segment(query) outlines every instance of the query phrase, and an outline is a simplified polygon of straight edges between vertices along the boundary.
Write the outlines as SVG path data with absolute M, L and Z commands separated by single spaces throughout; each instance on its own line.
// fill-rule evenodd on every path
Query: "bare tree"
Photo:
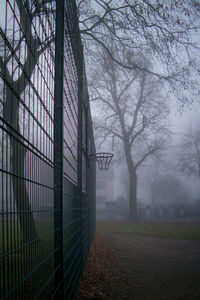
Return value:
M 167 102 L 161 93 L 161 88 L 159 80 L 154 78 L 151 74 L 143 70 L 134 70 L 131 72 L 126 70 L 113 61 L 109 55 L 103 50 L 101 54 L 99 63 L 94 67 L 91 77 L 92 81 L 89 86 L 92 100 L 99 104 L 96 106 L 97 112 L 100 116 L 99 122 L 96 129 L 102 144 L 106 139 L 111 138 L 113 147 L 123 146 L 124 150 L 125 158 L 129 176 L 129 205 L 130 219 L 133 220 L 137 218 L 137 170 L 148 157 L 157 153 L 164 147 L 165 136 L 168 132 L 165 121 L 168 113 L 168 109 Z M 139 60 L 141 61 L 141 69 L 146 67 L 150 68 L 148 60 L 144 58 Z
M 36 238 L 37 234 L 26 187 L 26 183 L 24 174 L 25 170 L 25 159 L 27 151 L 27 147 L 23 143 L 22 133 L 20 124 L 21 120 L 20 115 L 20 96 L 25 93 L 28 85 L 33 84 L 31 77 L 39 61 L 39 57 L 48 49 L 52 54 L 53 41 L 56 39 L 49 28 L 49 36 L 40 33 L 38 24 L 42 21 L 42 25 L 49 24 L 55 15 L 55 1 L 48 0 L 32 2 L 28 0 L 24 1 L 16 0 L 14 9 L 15 13 L 15 17 L 9 14 L 9 10 L 7 11 L 6 20 L 6 28 L 1 27 L 0 38 L 0 71 L 5 84 L 4 85 L 5 89 L 0 92 L 3 94 L 3 117 L 7 126 L 7 133 L 10 139 L 11 159 L 11 168 L 13 187 L 13 193 L 19 220 L 24 240 L 30 240 Z M 31 95 L 28 95 L 30 105 L 34 106 L 31 102 Z M 17 133 L 18 142 L 14 139 Z M 15 180 L 16 175 L 21 180 Z
M 186 133 L 184 133 L 178 146 L 178 151 L 177 155 L 178 161 L 178 166 L 179 170 L 187 175 L 191 175 L 200 178 L 200 131 L 199 127 L 195 126 L 191 126 L 191 127 L 187 129 Z
M 100 57 L 101 49 L 104 49 L 108 56 L 117 64 L 126 70 L 133 71 L 133 85 L 136 72 L 145 71 L 162 79 L 162 85 L 167 87 L 176 97 L 183 104 L 198 100 L 200 87 L 199 58 L 199 51 L 200 47 L 199 42 L 196 36 L 199 32 L 200 8 L 199 2 L 195 0 L 169 1 L 167 2 L 163 0 L 152 1 L 140 0 L 142 1 L 116 0 L 102 0 L 86 1 L 78 0 L 79 18 L 80 26 L 87 59 L 88 70 L 92 67 L 94 61 Z M 111 110 L 113 105 L 110 101 L 106 91 L 101 97 L 105 105 Z M 121 83 L 126 91 L 126 86 L 131 82 L 125 70 L 126 75 Z M 141 64 L 141 60 L 147 52 L 151 64 Z M 96 74 L 90 79 L 98 82 L 102 86 L 101 81 Z M 113 118 L 106 116 L 106 126 Z M 106 135 L 111 135 L 115 128 L 114 125 Z M 127 109 L 124 107 L 120 118 L 123 122 L 124 111 Z M 117 129 L 118 138 L 121 139 L 119 132 L 121 131 Z M 108 81 L 105 75 L 103 80 Z M 137 146 L 139 152 L 142 150 Z M 117 52 L 112 50 L 117 48 Z M 130 116 L 125 119 L 130 120 Z M 107 88 L 110 88 L 107 82 Z
M 88 59 L 89 63 L 93 64 L 94 58 L 98 53 L 94 52 L 95 48 L 104 48 L 109 55 L 116 62 L 128 70 L 135 69 L 145 70 L 162 78 L 164 83 L 171 87 L 171 92 L 175 93 L 177 98 L 183 103 L 197 99 L 200 88 L 199 71 L 199 51 L 200 47 L 199 42 L 195 35 L 199 32 L 200 8 L 199 2 L 195 0 L 168 1 L 162 0 L 151 1 L 141 0 L 137 1 L 123 0 L 85 0 L 87 1 L 78 0 L 79 17 L 80 27 L 86 55 Z M 149 69 L 148 66 L 142 66 L 135 56 L 142 49 L 148 53 L 154 68 Z M 115 48 L 120 49 L 118 52 L 111 52 L 109 46 L 112 42 Z M 126 52 L 127 60 L 123 62 L 123 57 Z

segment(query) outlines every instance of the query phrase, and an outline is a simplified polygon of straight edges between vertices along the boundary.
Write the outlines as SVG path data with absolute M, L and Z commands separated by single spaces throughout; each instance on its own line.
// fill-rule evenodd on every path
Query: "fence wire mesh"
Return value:
M 71 299 L 75 297 L 77 288 L 95 229 L 95 163 L 88 164 L 88 154 L 95 152 L 84 67 L 82 49 L 78 25 L 75 1 L 71 0 L 61 1 L 17 0 L 1 0 L 0 23 L 0 240 L 0 291 L 1 299 L 54 299 L 58 297 L 62 299 Z

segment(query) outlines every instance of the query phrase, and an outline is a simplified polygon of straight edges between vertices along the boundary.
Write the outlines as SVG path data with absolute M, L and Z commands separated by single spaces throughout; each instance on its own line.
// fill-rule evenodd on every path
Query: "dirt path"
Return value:
M 97 234 L 90 254 L 90 258 L 85 271 L 81 287 L 79 300 L 88 299 L 108 299 L 153 300 L 159 300 L 166 299 L 171 300 L 176 299 L 185 300 L 200 299 L 200 242 L 196 241 L 176 240 L 145 237 L 129 235 L 101 234 Z

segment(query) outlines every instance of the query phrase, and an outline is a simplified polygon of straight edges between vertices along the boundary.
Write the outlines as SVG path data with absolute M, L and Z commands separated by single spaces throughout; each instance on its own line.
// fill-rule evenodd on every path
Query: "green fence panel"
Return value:
M 78 24 L 75 0 L 56 1 L 22 0 L 1 0 L 0 37 L 0 295 L 1 299 L 75 299 L 84 265 L 87 259 L 89 249 L 95 230 L 95 162 L 89 163 L 88 154 L 95 153 L 95 149 L 84 65 L 83 53 Z

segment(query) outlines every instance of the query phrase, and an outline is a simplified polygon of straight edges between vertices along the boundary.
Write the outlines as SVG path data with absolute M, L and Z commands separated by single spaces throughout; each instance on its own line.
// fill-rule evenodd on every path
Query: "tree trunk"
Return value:
M 24 173 L 25 158 L 27 150 L 25 148 L 23 144 L 17 141 L 13 138 L 11 138 L 11 171 L 14 176 L 12 176 L 13 189 L 13 193 L 17 210 L 17 214 L 23 236 L 23 241 L 26 242 L 33 240 L 38 237 L 37 233 L 30 203 L 29 198 L 26 187 L 26 182 L 25 178 Z
M 131 147 L 129 147 L 127 141 L 124 145 L 126 161 L 129 175 L 129 220 L 132 221 L 136 221 L 138 216 L 137 215 L 137 176 L 133 161 L 131 154 Z
M 6 98 L 4 104 L 3 115 L 4 119 L 9 125 L 7 126 L 8 132 L 10 138 L 11 156 L 11 168 L 13 189 L 13 193 L 14 199 L 16 206 L 17 214 L 23 236 L 23 239 L 25 242 L 30 241 L 38 237 L 36 230 L 35 224 L 29 199 L 29 196 L 27 192 L 26 186 L 25 169 L 24 171 L 25 164 L 25 160 L 27 149 L 24 145 L 24 141 L 20 136 L 20 130 L 19 101 L 15 94 L 7 86 L 6 91 Z M 12 76 L 9 75 L 9 72 L 5 64 L 5 75 L 7 79 L 13 87 L 13 90 L 17 92 L 18 95 L 21 95 L 24 91 L 29 82 L 28 81 L 27 77 L 30 78 L 34 70 L 37 61 L 39 57 L 37 51 L 39 44 L 38 40 L 31 37 L 31 30 L 26 29 L 27 39 L 33 47 L 27 52 L 27 58 L 24 64 L 23 68 L 26 73 L 26 77 L 23 71 L 18 79 L 14 83 L 12 80 Z M 31 28 L 29 23 L 29 29 Z
M 131 173 L 129 170 L 129 180 L 130 178 L 129 187 L 129 220 L 132 221 L 136 221 L 137 219 L 137 175 L 134 170 L 131 170 Z
M 30 241 L 38 237 L 32 212 L 31 206 L 29 200 L 29 196 L 27 192 L 26 186 L 25 169 L 24 171 L 25 163 L 25 159 L 27 150 L 23 143 L 23 139 L 16 133 L 20 134 L 19 115 L 19 104 L 18 100 L 11 92 L 7 87 L 6 96 L 6 101 L 4 107 L 4 119 L 11 126 L 7 126 L 10 139 L 11 155 L 11 168 L 13 191 L 14 200 L 16 205 L 17 214 L 22 234 L 23 234 L 23 241 L 26 242 Z M 11 127 L 12 128 L 16 131 L 12 131 Z

